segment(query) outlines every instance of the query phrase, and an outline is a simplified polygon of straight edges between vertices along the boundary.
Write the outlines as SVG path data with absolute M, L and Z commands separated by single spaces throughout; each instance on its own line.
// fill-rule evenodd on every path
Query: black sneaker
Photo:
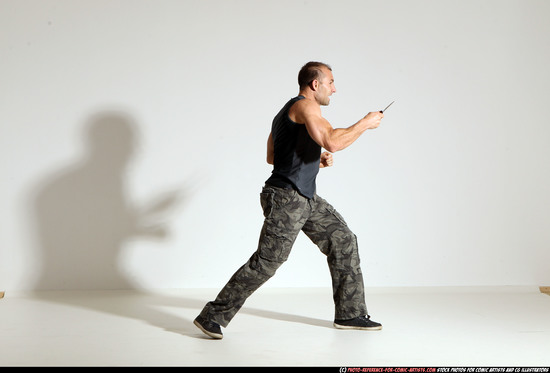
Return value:
M 368 330 L 381 330 L 383 326 L 379 323 L 375 322 L 371 320 L 369 315 L 365 316 L 360 316 L 353 319 L 345 320 L 339 320 L 335 319 L 333 324 L 335 328 L 342 329 Z
M 199 315 L 194 321 L 194 324 L 203 332 L 212 338 L 217 339 L 222 339 L 223 337 L 223 333 L 222 333 L 220 325 L 214 322 L 205 319 Z

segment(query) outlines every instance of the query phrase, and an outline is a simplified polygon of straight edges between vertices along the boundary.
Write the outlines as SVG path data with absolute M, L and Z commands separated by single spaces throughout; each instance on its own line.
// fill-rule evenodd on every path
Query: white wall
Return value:
M 335 155 L 335 167 L 320 171 L 317 191 L 342 213 L 358 237 L 367 286 L 542 285 L 550 284 L 550 148 L 548 47 L 550 2 L 544 0 L 492 1 L 324 1 L 43 0 L 0 0 L 0 290 L 143 287 L 150 288 L 220 287 L 255 250 L 262 220 L 258 194 L 271 169 L 265 162 L 265 145 L 273 115 L 297 90 L 296 75 L 303 62 L 319 59 L 332 65 L 338 91 L 323 113 L 335 127 L 348 126 L 367 113 L 396 100 L 379 129 L 369 132 L 349 148 Z M 288 261 L 266 286 L 331 286 L 324 256 L 302 235 Z

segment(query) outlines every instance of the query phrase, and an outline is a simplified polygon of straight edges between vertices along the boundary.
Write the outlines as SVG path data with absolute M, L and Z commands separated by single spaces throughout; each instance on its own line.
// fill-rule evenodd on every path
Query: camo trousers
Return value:
M 286 261 L 297 236 L 301 230 L 317 245 L 322 253 L 326 255 L 331 276 L 336 319 L 348 319 L 368 314 L 364 298 L 364 288 L 356 237 L 336 210 L 322 198 L 316 195 L 311 199 L 307 199 L 295 191 L 266 185 L 263 189 L 260 198 L 265 218 L 259 241 L 258 249 L 242 267 L 233 275 L 214 301 L 208 302 L 201 312 L 202 317 L 226 327 L 251 294 L 275 274 L 276 270 Z

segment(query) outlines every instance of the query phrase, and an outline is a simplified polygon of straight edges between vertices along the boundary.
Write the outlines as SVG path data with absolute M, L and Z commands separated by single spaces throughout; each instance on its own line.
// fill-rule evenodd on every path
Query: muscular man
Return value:
M 349 228 L 340 214 L 326 201 L 316 194 L 316 178 L 319 168 L 333 166 L 332 153 L 349 147 L 365 130 L 377 128 L 384 115 L 380 112 L 371 112 L 350 127 L 334 129 L 321 114 L 321 107 L 329 104 L 331 95 L 336 92 L 331 66 L 317 62 L 310 62 L 303 66 L 298 75 L 299 95 L 289 101 L 274 118 L 267 145 L 267 162 L 273 165 L 273 171 L 259 197 L 265 218 L 259 241 L 258 249 L 242 267 L 238 269 L 213 302 L 208 302 L 193 323 L 211 338 L 220 339 L 224 336 L 220 327 L 226 327 L 250 295 L 275 274 L 276 270 L 286 261 L 297 236 L 301 230 L 313 241 L 326 256 L 332 280 L 335 313 L 334 326 L 341 329 L 381 330 L 382 324 L 370 320 L 365 302 L 363 278 L 361 270 L 356 237 Z M 322 147 L 328 151 L 322 153 Z

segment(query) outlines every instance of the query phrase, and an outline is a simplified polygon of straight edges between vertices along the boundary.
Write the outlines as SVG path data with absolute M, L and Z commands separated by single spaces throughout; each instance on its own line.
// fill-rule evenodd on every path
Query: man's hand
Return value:
M 381 120 L 384 116 L 383 113 L 379 112 L 370 112 L 361 120 L 364 121 L 366 125 L 366 129 L 373 129 L 377 128 L 380 124 Z
M 331 153 L 327 152 L 323 152 L 321 155 L 320 162 L 320 168 L 329 167 L 333 165 L 333 156 Z

